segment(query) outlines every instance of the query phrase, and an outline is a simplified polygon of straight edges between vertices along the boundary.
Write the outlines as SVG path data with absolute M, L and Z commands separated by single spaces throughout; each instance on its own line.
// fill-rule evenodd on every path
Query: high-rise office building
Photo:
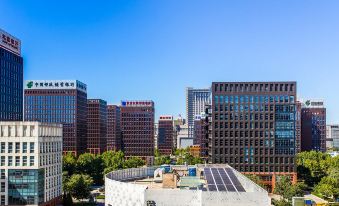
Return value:
M 173 144 L 174 132 L 173 117 L 169 115 L 163 115 L 159 117 L 158 126 L 158 131 L 157 148 L 162 155 L 168 155 L 172 154 L 172 151 L 174 147 Z
M 327 125 L 326 128 L 326 139 L 327 143 L 326 147 L 329 148 L 334 148 L 338 149 L 339 147 L 339 125 Z
M 87 152 L 91 153 L 92 154 L 101 154 L 107 150 L 107 102 L 101 99 L 88 99 L 87 102 L 88 113 L 87 114 Z
M 325 152 L 326 150 L 326 109 L 322 100 L 308 100 L 303 103 L 301 111 L 301 151 L 308 151 L 313 150 Z
M 60 204 L 62 193 L 62 124 L 54 124 L 34 122 L 0 122 L 0 201 L 0 205 L 34 205 L 38 206 L 45 205 L 54 206 Z
M 210 104 L 210 93 L 211 95 L 210 89 L 196 89 L 191 87 L 187 87 L 186 90 L 186 111 L 188 127 L 188 136 L 193 139 L 194 131 L 194 119 L 196 115 L 199 115 L 204 112 L 206 104 Z
M 141 157 L 143 159 L 149 164 L 153 164 L 154 158 L 154 101 L 145 101 L 141 100 L 139 101 L 122 101 L 120 109 L 121 120 L 122 143 L 123 149 L 126 157 L 135 156 Z
M 116 151 L 121 150 L 121 138 L 120 119 L 120 107 L 117 105 L 107 105 L 107 150 L 109 151 L 111 150 Z
M 15 37 L 0 29 L 0 121 L 22 121 L 23 117 L 23 59 L 21 56 L 21 41 Z
M 51 123 L 58 123 L 63 124 L 63 148 L 64 152 L 71 152 L 78 155 L 86 151 L 87 127 L 87 85 L 76 80 L 29 80 L 25 82 L 25 100 L 24 113 L 26 121 L 37 121 Z
M 212 121 L 210 125 L 209 161 L 213 163 L 226 163 L 246 174 L 253 174 L 260 175 L 262 179 L 267 185 L 268 189 L 274 189 L 276 179 L 276 175 L 287 175 L 291 176 L 293 181 L 296 182 L 296 169 L 295 165 L 296 147 L 296 82 L 212 82 L 212 104 L 211 113 Z

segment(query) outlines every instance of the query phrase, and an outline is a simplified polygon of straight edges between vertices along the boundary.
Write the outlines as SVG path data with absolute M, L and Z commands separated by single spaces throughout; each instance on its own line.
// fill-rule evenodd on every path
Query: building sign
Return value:
M 135 106 L 137 107 L 140 106 L 138 107 L 145 106 L 153 106 L 153 101 L 145 100 L 147 101 L 123 101 L 121 102 L 121 106 L 133 106 L 131 107 Z
M 324 106 L 324 101 L 320 100 L 308 100 L 306 101 L 305 101 L 304 105 L 306 106 L 304 107 L 317 108 L 323 108 Z
M 87 88 L 86 84 L 76 80 L 27 80 L 25 83 L 25 89 L 69 89 L 77 89 L 81 91 L 86 92 Z
M 21 41 L 17 38 L 11 35 L 3 30 L 0 29 L 0 47 L 1 47 L 14 53 L 18 55 L 21 55 Z

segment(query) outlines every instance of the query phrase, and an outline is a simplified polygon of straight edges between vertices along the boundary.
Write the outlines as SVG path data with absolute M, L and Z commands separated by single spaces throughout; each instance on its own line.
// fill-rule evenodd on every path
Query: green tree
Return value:
M 124 164 L 124 168 L 135 168 L 140 167 L 145 165 L 145 161 L 140 158 L 136 157 L 132 157 L 128 158 L 127 160 L 125 160 Z
M 307 185 L 312 186 L 316 184 L 320 181 L 322 177 L 326 176 L 326 172 L 330 166 L 331 164 L 331 159 L 330 155 L 320 152 L 315 151 L 312 151 L 308 152 L 303 152 L 298 154 L 297 157 L 297 171 L 300 179 L 304 180 Z
M 276 184 L 274 191 L 274 193 L 280 195 L 286 200 L 289 202 L 293 201 L 292 200 L 292 197 L 298 197 L 303 196 L 304 190 L 306 189 L 306 185 L 302 182 L 299 182 L 295 184 L 291 184 L 291 181 L 289 177 L 287 176 L 280 176 L 279 179 Z
M 102 158 L 104 167 L 103 174 L 106 174 L 112 171 L 119 170 L 117 169 L 122 169 L 124 166 L 124 153 L 121 151 L 116 152 L 112 151 L 107 151 L 102 154 L 101 157 Z
M 70 177 L 65 186 L 66 190 L 70 192 L 69 193 L 70 195 L 78 200 L 86 199 L 89 198 L 90 194 L 90 188 L 93 183 L 93 182 L 92 178 L 88 175 L 79 174 L 75 174 Z
M 333 201 L 335 201 L 339 196 L 339 169 L 337 169 L 333 168 L 329 173 L 329 175 L 322 178 L 320 182 L 316 185 L 314 189 L 314 193 L 322 197 L 323 198 Z
M 251 175 L 246 175 L 247 177 L 248 178 L 258 185 L 263 188 L 267 188 L 266 187 L 263 183 L 262 178 L 261 180 L 260 176 L 253 174 L 249 174 Z
M 153 164 L 158 165 L 169 164 L 171 163 L 171 159 L 170 156 L 157 156 L 159 157 L 155 157 L 155 163 Z
M 96 185 L 102 185 L 103 183 L 103 165 L 101 157 L 99 155 L 95 155 L 88 153 L 84 153 L 79 156 L 77 163 L 77 169 L 78 173 L 82 174 L 86 174 L 92 177 Z
M 74 154 L 70 152 L 66 153 L 63 157 L 63 171 L 67 171 L 69 176 L 73 175 L 76 171 L 76 168 L 77 160 Z

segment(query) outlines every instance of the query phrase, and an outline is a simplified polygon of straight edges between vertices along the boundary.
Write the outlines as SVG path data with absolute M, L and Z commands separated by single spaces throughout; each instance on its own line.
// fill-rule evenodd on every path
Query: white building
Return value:
M 257 185 L 243 175 L 227 165 L 205 165 L 185 166 L 164 166 L 160 175 L 158 175 L 159 169 L 155 167 L 149 167 L 126 169 L 112 172 L 106 175 L 105 180 L 105 206 L 188 206 L 246 206 L 270 206 L 271 202 L 267 191 Z
M 194 126 L 194 119 L 196 115 L 199 115 L 205 111 L 205 105 L 211 103 L 211 92 L 209 88 L 203 89 L 196 89 L 191 87 L 187 87 L 186 90 L 186 110 L 187 120 L 189 131 L 189 137 L 193 138 Z
M 178 125 L 176 128 L 177 147 L 178 148 L 186 148 L 193 145 L 193 137 L 189 137 L 189 128 L 187 124 L 183 124 L 185 125 Z
M 62 194 L 62 125 L 58 124 L 53 124 L 34 122 L 0 122 L 0 205 L 39 205 L 43 204 L 52 206 L 57 204 Z
M 339 148 L 339 125 L 327 125 L 326 128 L 326 147 L 329 148 Z

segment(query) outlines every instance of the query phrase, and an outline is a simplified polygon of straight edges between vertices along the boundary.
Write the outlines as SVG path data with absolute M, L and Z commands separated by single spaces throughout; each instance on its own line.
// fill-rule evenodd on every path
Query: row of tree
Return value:
M 165 155 L 161 155 L 159 151 L 159 150 L 156 149 L 155 152 L 155 165 L 171 164 L 184 165 L 185 163 L 188 165 L 192 165 L 205 163 L 203 159 L 199 157 L 195 157 L 189 153 L 189 149 L 188 147 L 186 148 L 177 149 L 174 151 L 174 155 L 171 159 L 171 156 Z
M 81 154 L 78 158 L 71 153 L 68 153 L 63 156 L 63 179 L 64 205 L 72 205 L 72 197 L 79 200 L 83 199 L 87 199 L 90 195 L 91 187 L 93 184 L 99 186 L 103 185 L 104 181 L 104 175 L 112 171 L 120 169 L 128 168 L 132 168 L 139 167 L 145 165 L 145 162 L 141 159 L 137 157 L 133 157 L 126 159 L 123 152 L 119 151 L 117 152 L 111 151 L 107 151 L 100 155 L 95 155 L 88 153 Z

